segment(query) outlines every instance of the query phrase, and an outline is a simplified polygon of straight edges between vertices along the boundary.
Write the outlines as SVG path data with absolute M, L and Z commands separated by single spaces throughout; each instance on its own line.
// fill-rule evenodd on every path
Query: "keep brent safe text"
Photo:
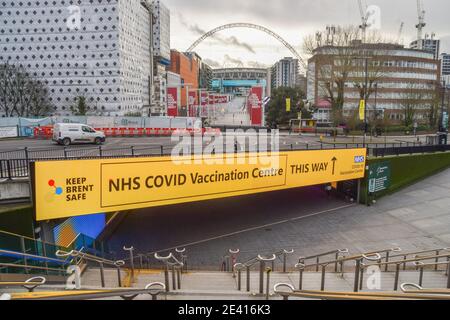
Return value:
M 65 197 L 67 202 L 85 200 L 87 199 L 87 195 L 88 193 L 93 191 L 95 185 L 91 184 L 87 184 L 87 178 L 83 177 L 80 177 L 76 178 L 67 178 L 66 181 L 65 192 L 66 190 L 66 195 Z

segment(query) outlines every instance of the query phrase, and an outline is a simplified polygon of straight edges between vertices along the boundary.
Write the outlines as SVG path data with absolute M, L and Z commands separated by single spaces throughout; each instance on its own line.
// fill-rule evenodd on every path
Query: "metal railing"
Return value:
M 370 292 L 335 292 L 329 291 L 329 292 L 310 290 L 297 290 L 291 285 L 287 283 L 278 283 L 274 285 L 274 292 L 278 295 L 282 296 L 283 300 L 289 300 L 290 297 L 294 297 L 324 300 L 450 300 L 450 295 L 446 292 L 439 292 L 439 291 L 427 293 L 423 291 L 419 291 L 400 293 Z M 281 290 L 281 288 L 286 288 L 290 291 Z
M 265 256 L 259 255 L 243 263 L 235 263 L 233 266 L 233 277 L 236 277 L 237 272 L 238 286 L 239 292 L 242 288 L 242 272 L 245 268 L 246 276 L 246 291 L 250 293 L 250 272 L 251 268 L 259 263 L 259 294 L 264 294 L 264 273 L 268 274 L 267 275 L 267 281 L 269 281 L 270 273 L 275 270 L 275 262 L 278 257 L 283 257 L 283 272 L 285 273 L 286 271 L 287 255 L 294 253 L 294 250 L 284 250 L 284 249 L 269 256 Z M 271 268 L 266 268 L 266 263 L 271 263 Z M 268 284 L 266 287 L 266 295 L 268 288 Z
M 340 255 L 344 255 L 349 253 L 349 250 L 345 248 L 346 249 L 340 249 L 324 253 L 306 257 L 300 257 L 298 263 L 301 264 L 305 265 L 305 262 L 308 260 L 315 259 L 316 261 L 316 272 L 320 271 L 319 270 L 320 262 L 320 258 L 326 257 L 327 256 L 332 255 L 334 256 L 336 261 L 335 266 L 335 272 L 338 272 L 338 260 Z
M 395 156 L 411 154 L 422 154 L 427 153 L 446 152 L 450 151 L 450 145 L 418 145 L 411 143 L 411 145 L 396 147 L 382 147 L 378 148 L 378 147 L 369 149 L 369 155 L 375 157 Z
M 134 146 L 115 148 L 106 148 L 102 146 L 86 148 L 72 148 L 32 149 L 26 148 L 19 150 L 6 151 L 0 152 L 0 179 L 6 179 L 27 178 L 29 175 L 29 163 L 35 161 L 40 161 L 44 160 L 48 161 L 67 160 L 98 159 L 100 158 L 109 159 L 129 157 L 146 157 L 169 156 L 174 146 L 170 145 L 159 145 L 146 147 Z M 415 154 L 441 152 L 445 152 L 450 151 L 450 145 L 416 145 L 415 143 L 407 144 L 400 143 L 398 147 L 394 144 L 376 144 L 368 147 L 368 155 L 373 157 L 396 156 L 408 154 Z M 280 151 L 322 150 L 329 149 L 344 149 L 365 148 L 366 145 L 357 143 L 337 144 L 319 142 L 315 143 L 306 143 L 284 144 L 280 145 Z M 196 148 L 191 145 L 189 154 L 196 155 L 203 153 L 196 152 Z M 233 152 L 238 153 L 246 153 L 238 148 Z
M 419 281 L 421 285 L 423 281 L 423 271 L 426 266 L 446 265 L 446 271 L 445 273 L 447 277 L 447 288 L 450 289 L 450 253 L 446 254 L 427 256 L 418 257 L 405 260 L 398 261 L 382 262 L 375 263 L 363 266 L 365 268 L 373 266 L 377 266 L 381 268 L 387 265 L 395 265 L 395 269 L 394 284 L 393 291 L 397 291 L 399 284 L 399 278 L 401 269 L 401 265 L 405 263 L 412 263 L 419 271 Z M 423 261 L 434 259 L 442 259 L 440 258 L 446 259 L 446 262 L 423 263 Z M 355 273 L 355 285 L 357 280 L 356 270 Z M 363 287 L 360 283 L 359 288 Z M 357 292 L 358 288 L 354 291 Z
M 428 257 L 430 255 L 429 254 L 433 253 L 437 256 L 439 256 L 441 252 L 446 251 L 446 252 L 450 252 L 450 248 L 438 248 L 436 249 L 426 250 L 411 252 L 394 255 L 389 256 L 389 253 L 386 257 L 386 262 L 388 262 L 394 260 L 396 261 L 397 259 L 401 258 L 406 261 L 408 257 L 413 257 L 413 258 L 417 257 L 421 257 L 422 255 L 427 254 Z M 406 270 L 406 263 L 403 263 L 403 270 Z M 437 263 L 439 262 L 439 258 L 434 258 L 435 262 Z M 387 273 L 388 269 L 388 265 L 385 266 L 385 270 Z M 435 270 L 437 270 L 437 266 L 436 264 Z
M 56 292 L 52 291 L 53 292 L 25 293 L 4 294 L 4 298 L 11 300 L 87 300 L 119 297 L 125 300 L 132 300 L 140 295 L 147 294 L 151 296 L 153 300 L 157 300 L 157 296 L 165 292 L 165 286 L 163 283 L 155 282 L 146 285 L 144 289 L 119 289 L 97 290 L 76 290 Z
M 105 258 L 110 258 L 111 255 L 105 246 L 103 242 L 99 242 L 94 239 L 79 233 L 72 242 L 67 247 L 61 246 L 24 236 L 0 230 L 0 238 L 1 248 L 8 251 L 15 252 L 18 259 L 14 259 L 0 254 L 0 263 L 6 263 L 20 265 L 28 265 L 32 261 L 26 256 L 21 256 L 20 259 L 18 253 L 25 254 L 30 254 L 36 257 L 41 257 L 38 266 L 48 267 L 51 260 L 46 258 L 60 260 L 56 253 L 59 250 L 67 251 L 74 250 L 80 250 L 82 247 L 84 252 Z M 0 268 L 0 273 L 11 273 L 24 272 L 21 268 L 15 267 L 17 268 L 4 266 Z M 34 259 L 35 262 L 37 258 Z
M 25 281 L 21 282 L 0 282 L 0 287 L 22 287 L 26 289 L 30 292 L 33 292 L 36 288 L 45 284 L 46 282 L 46 278 L 40 276 L 38 277 L 34 277 L 30 278 Z
M 360 280 L 361 266 L 364 260 L 372 261 L 374 258 L 376 261 L 380 261 L 390 252 L 397 252 L 402 250 L 399 248 L 391 248 L 378 251 L 373 251 L 355 255 L 339 257 L 340 250 L 323 254 L 317 256 L 319 257 L 328 255 L 337 254 L 337 258 L 325 261 L 319 261 L 311 264 L 299 263 L 295 265 L 295 268 L 299 270 L 299 283 L 298 290 L 303 290 L 303 275 L 307 268 L 314 268 L 318 272 L 321 268 L 321 281 L 320 285 L 321 291 L 325 291 L 326 271 L 328 266 L 333 265 L 334 272 L 337 273 L 338 271 L 337 265 L 339 264 L 341 276 L 344 275 L 346 261 L 347 262 L 353 261 L 355 265 L 355 274 L 354 291 L 357 292 L 359 287 Z M 342 252 L 347 252 L 344 248 Z M 315 255 L 311 258 L 317 258 Z M 298 260 L 301 261 L 302 257 Z
M 124 267 L 125 262 L 121 260 L 113 261 L 98 257 L 85 252 L 76 250 L 72 250 L 68 252 L 62 250 L 58 250 L 56 254 L 59 257 L 67 257 L 65 258 L 71 257 L 80 259 L 75 263 L 80 264 L 82 260 L 87 263 L 92 262 L 98 263 L 100 270 L 100 275 L 101 285 L 103 288 L 106 286 L 105 282 L 104 269 L 104 265 L 108 265 L 117 269 L 118 282 L 118 286 L 122 288 L 121 275 L 121 267 Z
M 3 259 L 0 262 L 0 273 L 20 273 L 29 274 L 34 273 L 31 271 L 36 271 L 40 273 L 50 274 L 52 272 L 61 275 L 65 275 L 65 267 L 71 263 L 71 261 L 59 259 L 33 254 L 0 249 L 0 257 Z
M 164 270 L 165 288 L 166 292 L 170 292 L 169 273 L 170 269 L 172 276 L 172 290 L 181 290 L 181 282 L 182 270 L 184 265 L 182 261 L 178 260 L 173 254 L 174 253 L 170 253 L 166 256 L 161 256 L 157 253 L 153 256 L 164 265 Z

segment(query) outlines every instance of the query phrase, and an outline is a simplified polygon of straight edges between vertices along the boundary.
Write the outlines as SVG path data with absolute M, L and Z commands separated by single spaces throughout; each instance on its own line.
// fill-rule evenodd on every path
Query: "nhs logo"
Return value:
M 354 159 L 355 163 L 364 163 L 365 159 L 365 156 L 356 156 Z

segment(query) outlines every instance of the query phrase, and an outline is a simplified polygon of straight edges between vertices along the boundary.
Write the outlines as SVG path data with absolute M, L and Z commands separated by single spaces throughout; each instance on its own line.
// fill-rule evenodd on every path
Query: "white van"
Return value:
M 74 143 L 93 143 L 99 145 L 105 142 L 106 138 L 104 132 L 98 131 L 87 125 L 81 124 L 72 124 L 60 123 L 54 125 L 53 138 L 52 140 L 56 142 L 61 145 L 67 146 Z

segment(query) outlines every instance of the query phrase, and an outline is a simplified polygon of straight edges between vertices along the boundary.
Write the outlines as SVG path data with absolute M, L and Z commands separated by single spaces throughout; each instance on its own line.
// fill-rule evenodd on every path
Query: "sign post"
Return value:
M 374 195 L 374 196 L 378 193 L 389 189 L 391 184 L 391 167 L 390 162 L 386 161 L 386 162 L 377 163 L 369 165 L 369 170 L 368 189 L 369 195 Z

